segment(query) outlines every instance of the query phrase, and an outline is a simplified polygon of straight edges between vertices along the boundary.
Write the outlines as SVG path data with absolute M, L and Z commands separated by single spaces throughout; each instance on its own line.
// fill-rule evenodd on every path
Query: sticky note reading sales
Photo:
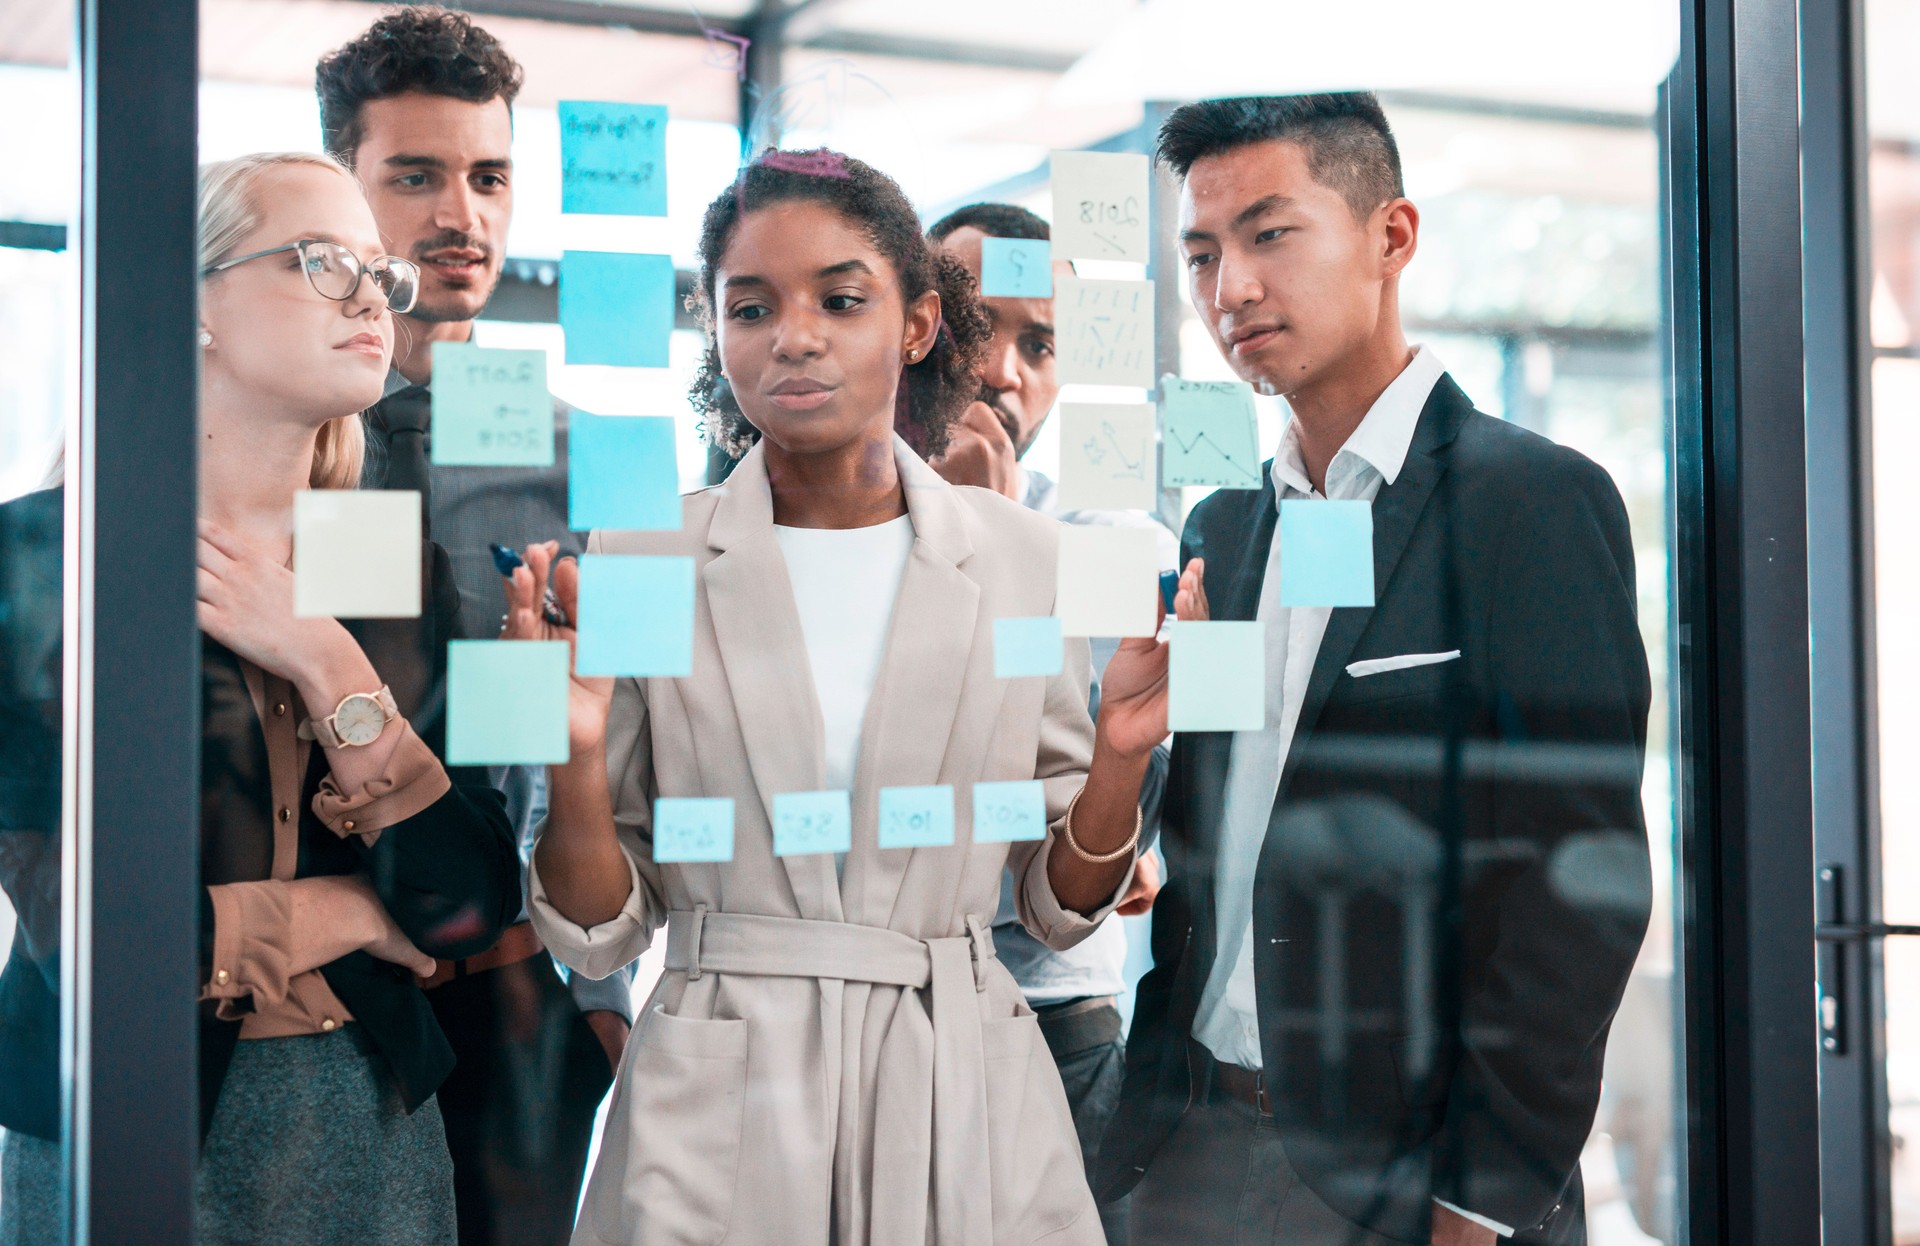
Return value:
M 1189 382 L 1169 375 L 1161 378 L 1161 412 L 1163 424 L 1163 458 L 1162 481 L 1168 488 L 1199 485 L 1252 490 L 1261 486 L 1257 423 L 1251 386 L 1243 382 Z
M 714 863 L 731 861 L 734 854 L 734 801 L 730 798 L 663 798 L 654 800 L 653 857 L 656 862 L 691 862 Z
M 1145 387 L 1154 385 L 1154 293 L 1151 281 L 1097 280 L 1063 276 L 1056 281 L 1055 309 L 1058 374 L 1060 382 Z
M 851 819 L 849 794 L 843 790 L 775 794 L 774 800 L 774 851 L 776 856 L 847 852 L 851 850 Z
M 1054 151 L 1050 162 L 1053 208 L 1051 234 L 1055 249 L 1063 258 L 1113 260 L 1140 263 L 1149 261 L 1148 158 L 1140 154 Z
M 1283 500 L 1280 510 L 1281 572 L 1281 604 L 1285 606 L 1370 607 L 1375 604 L 1372 513 L 1370 501 Z
M 648 677 L 685 677 L 692 673 L 694 567 L 691 558 L 584 554 L 580 559 L 576 666 L 581 675 Z
M 1056 606 L 1064 635 L 1079 637 L 1143 637 L 1155 635 L 1158 624 L 1157 604 L 1159 568 L 1155 532 L 1152 528 L 1064 525 L 1060 530 Z
M 1058 417 L 1060 421 L 1058 505 L 1063 511 L 1129 509 L 1152 510 L 1155 505 L 1154 407 L 1146 404 L 1114 405 L 1062 404 Z
M 1254 731 L 1265 727 L 1266 684 L 1264 626 L 1261 622 L 1175 620 L 1169 630 L 1169 729 L 1175 731 Z
M 878 846 L 882 848 L 913 848 L 951 845 L 954 841 L 954 819 L 953 790 L 949 785 L 882 788 L 879 794 Z
M 561 140 L 563 213 L 665 216 L 667 211 L 665 141 L 668 117 L 665 106 L 621 103 L 562 101 L 558 106 Z
M 570 655 L 565 641 L 454 640 L 448 646 L 447 762 L 464 765 L 562 764 L 569 759 L 568 708 Z
M 438 342 L 432 343 L 431 426 L 431 460 L 435 465 L 550 466 L 554 458 L 554 407 L 546 385 L 546 356 L 543 350 L 484 349 L 470 343 Z
M 1029 618 L 1002 618 L 994 620 L 994 645 L 995 675 L 998 679 L 1059 675 L 1063 668 L 1063 636 L 1061 620 L 1055 616 Z
M 417 491 L 307 490 L 295 494 L 293 555 L 295 616 L 302 617 L 371 618 L 414 618 L 421 614 L 422 562 L 422 501 Z
M 599 529 L 680 529 L 682 522 L 682 500 L 679 494 L 674 422 L 670 417 L 597 416 L 575 411 L 569 423 L 569 526 L 578 532 Z
M 1018 781 L 977 783 L 973 785 L 973 837 L 976 842 L 1017 842 L 1045 839 L 1047 824 L 1044 784 L 1038 780 Z
M 1045 298 L 1052 296 L 1051 245 L 1046 239 L 1001 238 L 989 237 L 982 241 L 981 294 L 988 297 Z
M 565 359 L 568 364 L 598 364 L 663 368 L 669 363 L 668 346 L 673 320 L 674 269 L 670 257 L 663 255 L 605 252 L 569 251 L 563 253 L 559 283 L 559 315 L 565 338 Z

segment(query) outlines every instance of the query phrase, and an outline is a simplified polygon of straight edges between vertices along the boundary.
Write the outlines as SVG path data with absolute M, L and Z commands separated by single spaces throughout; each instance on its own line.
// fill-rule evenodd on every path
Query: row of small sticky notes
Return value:
M 724 862 L 734 859 L 734 801 L 730 798 L 662 798 L 654 801 L 653 856 L 657 862 Z M 776 794 L 774 801 L 774 850 L 776 857 L 847 852 L 852 850 L 851 801 L 845 790 Z M 954 789 L 950 785 L 881 788 L 876 844 L 883 849 L 951 846 L 955 841 Z M 1044 785 L 1038 780 L 976 783 L 972 786 L 974 843 L 1034 841 L 1046 837 L 1047 823 Z

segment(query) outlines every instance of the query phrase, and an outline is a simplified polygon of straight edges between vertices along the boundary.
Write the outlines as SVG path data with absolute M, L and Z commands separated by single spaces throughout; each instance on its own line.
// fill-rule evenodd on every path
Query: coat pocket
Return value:
M 705 1019 L 670 1015 L 655 1003 L 635 1027 L 588 1202 L 596 1230 L 605 1240 L 642 1246 L 720 1243 L 730 1226 L 740 1160 L 747 1068 L 747 1021 L 734 1019 Z M 616 1125 L 622 1148 L 613 1147 Z
M 993 1235 L 995 1243 L 1031 1243 L 1083 1219 L 1098 1229 L 1076 1133 L 1059 1075 L 1032 1013 L 1024 1011 L 1012 1017 L 984 1020 L 982 1026 L 987 1096 Z

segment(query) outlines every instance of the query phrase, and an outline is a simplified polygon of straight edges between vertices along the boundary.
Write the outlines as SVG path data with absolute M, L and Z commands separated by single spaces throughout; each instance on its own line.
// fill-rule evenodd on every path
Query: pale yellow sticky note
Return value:
M 1154 293 L 1153 282 L 1087 279 L 1062 275 L 1055 280 L 1056 349 L 1060 382 L 1152 388 L 1156 382 L 1154 350 Z
M 294 512 L 294 610 L 297 617 L 376 618 L 412 618 L 421 614 L 422 551 L 421 498 L 416 491 L 309 490 L 296 494 Z
M 1053 255 L 1062 258 L 1107 260 L 1149 263 L 1149 161 L 1141 154 L 1074 151 L 1054 151 L 1050 160 L 1053 206 L 1051 234 Z
M 1086 405 L 1063 404 L 1057 416 L 1060 421 L 1058 507 L 1064 511 L 1087 510 L 1153 509 L 1155 502 L 1154 406 L 1146 404 Z
M 1115 527 L 1091 525 L 1064 525 L 1060 531 L 1056 608 L 1064 635 L 1078 637 L 1144 637 L 1156 634 L 1159 561 L 1153 527 Z

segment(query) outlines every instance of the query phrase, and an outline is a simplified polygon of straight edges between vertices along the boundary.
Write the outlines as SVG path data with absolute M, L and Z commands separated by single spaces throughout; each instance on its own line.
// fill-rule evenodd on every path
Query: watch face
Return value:
M 369 744 L 378 738 L 386 723 L 386 714 L 374 696 L 356 695 L 346 699 L 335 713 L 334 726 L 343 742 L 350 745 L 361 746 Z

